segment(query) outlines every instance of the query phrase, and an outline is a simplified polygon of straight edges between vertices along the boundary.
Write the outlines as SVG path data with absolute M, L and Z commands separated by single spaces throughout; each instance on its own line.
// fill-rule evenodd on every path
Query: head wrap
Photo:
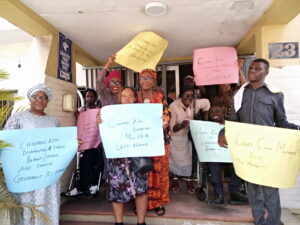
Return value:
M 44 84 L 40 83 L 42 84 L 38 84 L 34 86 L 28 90 L 27 95 L 28 99 L 30 99 L 35 93 L 39 91 L 43 91 L 48 97 L 49 102 L 52 98 L 52 91 L 49 87 Z
M 154 80 L 157 80 L 157 73 L 151 69 L 146 69 L 142 70 L 139 74 L 139 78 L 141 75 L 142 74 L 145 72 L 146 72 L 150 73 Z
M 111 70 L 105 80 L 105 86 L 108 88 L 109 87 L 109 83 L 111 79 L 116 78 L 118 78 L 122 83 L 122 76 L 120 71 L 118 70 L 113 70 L 112 72 Z

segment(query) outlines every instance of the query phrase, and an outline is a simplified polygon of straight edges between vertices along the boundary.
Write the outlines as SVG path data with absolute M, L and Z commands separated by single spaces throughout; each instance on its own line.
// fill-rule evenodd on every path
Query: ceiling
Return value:
M 205 47 L 220 46 L 236 46 L 258 19 L 271 4 L 273 0 L 166 0 L 162 1 L 168 6 L 168 11 L 165 15 L 154 17 L 146 15 L 144 11 L 145 5 L 152 1 L 146 0 L 43 0 L 20 0 L 26 5 L 41 16 L 65 35 L 93 56 L 100 61 L 105 61 L 108 56 L 122 48 L 126 44 L 138 33 L 142 31 L 152 31 L 156 33 L 169 41 L 169 45 L 163 57 L 165 58 L 191 56 L 193 49 Z

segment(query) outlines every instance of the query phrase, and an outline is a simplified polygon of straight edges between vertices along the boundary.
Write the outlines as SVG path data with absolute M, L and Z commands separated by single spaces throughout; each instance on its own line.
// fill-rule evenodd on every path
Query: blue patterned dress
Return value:
M 44 205 L 37 208 L 46 214 L 50 220 L 50 225 L 59 225 L 60 194 L 60 182 L 58 181 L 57 183 L 45 188 L 33 191 L 21 193 L 14 193 L 15 196 L 18 202 L 22 204 L 39 205 Z M 27 111 L 18 112 L 12 115 L 7 122 L 4 129 L 16 129 L 39 128 L 55 127 L 60 126 L 57 119 L 48 115 L 42 116 L 35 115 L 30 112 L 26 110 Z M 44 225 L 41 220 L 37 218 L 37 219 L 34 223 L 30 223 L 31 213 L 27 208 L 24 208 L 23 218 L 20 219 L 19 223 L 13 225 Z

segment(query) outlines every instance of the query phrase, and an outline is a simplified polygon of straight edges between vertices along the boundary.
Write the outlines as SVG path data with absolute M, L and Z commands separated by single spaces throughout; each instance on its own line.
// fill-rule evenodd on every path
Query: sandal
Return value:
M 189 195 L 193 195 L 195 192 L 195 190 L 192 179 L 188 178 L 190 179 L 186 179 L 187 188 L 187 192 Z
M 162 206 L 160 207 L 155 208 L 155 211 L 158 216 L 163 216 L 165 213 L 165 208 Z
M 176 194 L 177 193 L 178 193 L 180 189 L 179 184 L 178 178 L 177 177 L 173 177 L 173 181 L 171 191 L 172 189 L 172 192 Z

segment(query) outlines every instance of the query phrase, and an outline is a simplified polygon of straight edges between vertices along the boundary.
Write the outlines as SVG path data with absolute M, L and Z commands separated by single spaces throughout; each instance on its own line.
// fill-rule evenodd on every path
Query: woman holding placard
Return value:
M 16 129 L 37 128 L 41 128 L 56 127 L 60 125 L 57 119 L 51 116 L 47 115 L 44 111 L 52 97 L 52 93 L 51 89 L 44 84 L 39 84 L 28 90 L 27 95 L 30 102 L 30 109 L 13 114 L 9 119 L 5 125 L 5 129 Z M 50 220 L 51 225 L 59 225 L 60 194 L 60 181 L 48 187 L 33 191 L 22 193 L 16 193 L 15 195 L 18 202 L 25 205 L 32 205 L 39 206 L 38 209 L 47 215 Z M 23 212 L 23 217 L 18 224 L 27 225 L 44 225 L 44 222 L 40 218 L 36 218 L 33 223 L 30 222 L 31 216 L 30 210 L 26 207 Z
M 97 148 L 83 149 L 79 149 L 77 155 L 77 164 L 76 171 L 79 170 L 80 172 L 80 178 L 78 184 L 73 188 L 65 193 L 64 192 L 64 196 L 69 197 L 76 197 L 80 195 L 91 196 L 95 197 L 97 193 L 98 189 L 98 185 L 100 173 L 100 171 L 103 171 L 103 156 L 101 144 Z M 85 101 L 85 105 L 79 108 L 75 113 L 75 117 L 77 121 L 77 127 L 78 125 L 78 118 L 85 112 L 91 110 L 97 110 L 98 106 L 97 105 L 97 101 L 98 97 L 97 92 L 93 89 L 87 88 L 84 93 Z M 86 140 L 81 140 L 84 142 Z
M 128 202 L 134 199 L 135 200 L 137 219 L 137 225 L 145 225 L 145 217 L 147 209 L 147 201 L 148 179 L 148 172 L 136 171 L 133 159 L 131 158 L 108 158 L 107 161 L 108 187 L 108 199 L 112 204 L 113 209 L 115 217 L 115 225 L 123 225 L 124 203 Z M 136 99 L 136 93 L 132 88 L 126 87 L 121 92 L 121 96 L 120 100 L 121 104 L 130 104 L 135 103 Z M 97 119 L 98 124 L 103 121 L 101 119 Z
M 169 202 L 169 174 L 168 176 L 169 168 L 169 146 L 170 138 L 169 134 L 168 127 L 170 116 L 170 111 L 168 107 L 167 103 L 162 93 L 156 88 L 156 84 L 157 76 L 156 72 L 150 69 L 145 69 L 139 73 L 139 83 L 140 89 L 138 92 L 138 96 L 137 103 L 161 103 L 164 105 L 163 116 L 164 137 L 165 141 L 165 155 L 163 156 L 152 157 L 154 170 L 149 172 L 148 187 L 148 210 L 153 210 L 154 209 L 157 215 L 161 216 L 165 214 L 165 210 L 164 205 Z
M 210 106 L 210 102 L 206 99 L 194 99 L 194 92 L 193 87 L 189 86 L 184 86 L 181 91 L 180 98 L 176 100 L 170 105 L 171 113 L 170 129 L 173 131 L 171 138 L 170 149 L 170 171 L 173 175 L 173 179 L 172 190 L 175 194 L 179 191 L 179 183 L 178 176 L 184 177 L 186 178 L 187 192 L 189 194 L 194 194 L 194 187 L 193 182 L 191 178 L 192 170 L 192 145 L 191 141 L 188 136 L 189 130 L 189 121 L 193 120 L 195 112 L 201 112 L 207 116 Z

